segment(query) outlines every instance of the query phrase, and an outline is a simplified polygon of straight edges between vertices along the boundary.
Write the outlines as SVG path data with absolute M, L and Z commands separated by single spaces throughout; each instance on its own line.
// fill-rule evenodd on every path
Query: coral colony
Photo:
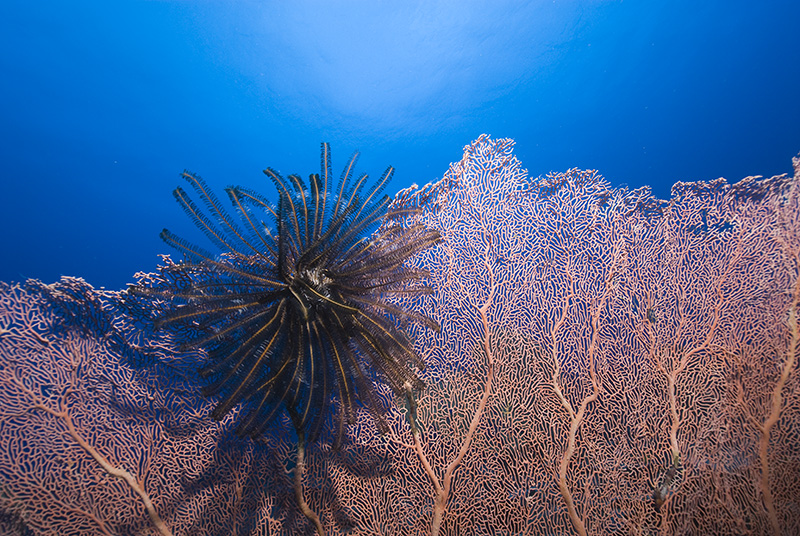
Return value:
M 140 275 L 132 292 L 96 291 L 80 279 L 0 285 L 0 532 L 4 534 L 275 535 L 311 534 L 476 535 L 505 534 L 800 534 L 800 375 L 796 372 L 800 338 L 800 158 L 795 159 L 795 176 L 675 184 L 670 200 L 655 199 L 647 189 L 616 189 L 595 172 L 576 170 L 531 178 L 512 153 L 513 141 L 480 136 L 438 182 L 398 193 L 391 201 L 377 197 L 390 172 L 371 187 L 355 178 L 350 163 L 338 182 L 330 179 L 329 149 L 324 145 L 322 172 L 306 181 L 267 170 L 279 193 L 276 204 L 244 189 L 229 188 L 230 214 L 196 175 L 184 174 L 200 204 L 178 189 L 179 202 L 217 248 L 207 252 L 168 233 L 163 236 L 185 254 L 181 263 L 166 258 L 161 272 Z

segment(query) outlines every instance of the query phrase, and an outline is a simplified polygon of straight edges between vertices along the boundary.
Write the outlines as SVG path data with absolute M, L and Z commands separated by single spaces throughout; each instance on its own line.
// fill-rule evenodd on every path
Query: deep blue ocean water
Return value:
M 157 236 L 163 227 L 190 237 L 195 231 L 170 194 L 184 168 L 200 174 L 219 192 L 232 183 L 272 192 L 260 169 L 268 166 L 305 176 L 318 170 L 320 141 L 331 142 L 336 173 L 355 149 L 362 151 L 359 169 L 378 177 L 388 164 L 397 169 L 391 190 L 439 179 L 468 143 L 483 133 L 516 139 L 516 154 L 533 176 L 574 167 L 597 169 L 615 185 L 651 186 L 658 197 L 668 197 L 672 182 L 790 173 L 792 157 L 800 151 L 800 48 L 797 31 L 800 1 L 762 1 L 385 2 L 133 1 L 38 2 L 5 0 L 0 13 L 0 281 L 37 278 L 49 283 L 64 275 L 81 276 L 95 286 L 122 288 L 137 270 L 153 271 L 160 253 L 172 252 Z

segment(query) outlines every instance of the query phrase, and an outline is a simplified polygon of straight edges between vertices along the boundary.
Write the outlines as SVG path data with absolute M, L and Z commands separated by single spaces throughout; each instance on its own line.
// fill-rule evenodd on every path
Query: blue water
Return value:
M 667 198 L 672 182 L 790 172 L 792 157 L 800 151 L 800 48 L 797 38 L 800 2 L 689 1 L 459 2 L 336 2 L 135 2 L 127 1 L 39 2 L 5 0 L 0 15 L 0 281 L 37 278 L 50 283 L 63 274 L 81 276 L 94 285 L 121 289 L 137 270 L 151 271 L 168 248 L 157 236 L 163 226 L 190 237 L 195 230 L 170 195 L 184 167 L 201 175 L 217 190 L 235 183 L 272 192 L 260 170 L 267 166 L 304 176 L 319 169 L 319 142 L 330 141 L 337 172 L 356 148 L 363 152 L 359 168 L 377 177 L 390 164 L 397 168 L 392 190 L 437 179 L 461 156 L 462 147 L 482 133 L 517 139 L 516 154 L 533 175 L 575 167 L 598 169 L 616 185 L 651 185 L 658 196 Z

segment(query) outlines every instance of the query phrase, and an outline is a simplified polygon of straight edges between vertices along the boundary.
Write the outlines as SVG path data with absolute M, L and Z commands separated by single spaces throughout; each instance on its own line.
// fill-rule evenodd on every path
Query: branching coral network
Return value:
M 654 199 L 647 189 L 614 189 L 595 172 L 575 170 L 531 178 L 514 156 L 512 141 L 481 136 L 438 183 L 398 193 L 393 208 L 413 207 L 408 221 L 438 230 L 443 241 L 411 258 L 413 267 L 430 271 L 432 294 L 393 298 L 395 305 L 423 311 L 441 325 L 441 333 L 410 325 L 416 351 L 426 361 L 425 391 L 399 394 L 379 385 L 375 393 L 387 402 L 386 433 L 380 434 L 367 411 L 359 413 L 340 449 L 334 448 L 335 426 L 331 421 L 305 453 L 306 499 L 328 534 L 800 534 L 800 380 L 797 373 L 800 290 L 800 159 L 795 159 L 795 176 L 676 184 L 669 200 Z M 174 352 L 172 340 L 133 323 L 124 295 L 95 291 L 78 279 L 65 279 L 51 286 L 33 282 L 0 288 L 0 530 L 13 534 L 311 534 L 314 530 L 293 499 L 296 453 L 286 417 L 259 440 L 239 439 L 233 434 L 235 414 L 218 423 L 208 417 L 214 405 L 192 389 L 201 354 Z

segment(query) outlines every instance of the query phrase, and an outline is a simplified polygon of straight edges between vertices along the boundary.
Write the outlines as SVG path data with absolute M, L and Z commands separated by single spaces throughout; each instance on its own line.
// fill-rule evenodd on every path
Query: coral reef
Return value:
M 595 172 L 577 170 L 531 178 L 512 154 L 513 141 L 481 136 L 438 183 L 398 193 L 389 210 L 414 206 L 407 222 L 437 229 L 443 241 L 408 261 L 431 274 L 432 294 L 393 297 L 393 304 L 423 311 L 441 325 L 441 332 L 409 325 L 417 353 L 425 360 L 425 391 L 400 393 L 377 384 L 376 394 L 387 402 L 387 432 L 380 435 L 368 411 L 359 412 L 340 449 L 335 449 L 335 423 L 326 421 L 319 439 L 306 453 L 306 498 L 329 534 L 800 534 L 800 379 L 796 369 L 800 340 L 800 159 L 795 159 L 795 176 L 676 184 L 669 200 L 654 199 L 647 190 L 614 189 Z M 313 534 L 314 530 L 293 498 L 294 447 L 289 419 L 280 417 L 271 432 L 254 441 L 235 436 L 235 410 L 219 423 L 210 418 L 214 404 L 196 392 L 196 369 L 203 352 L 176 352 L 170 334 L 156 334 L 136 323 L 123 294 L 96 291 L 76 278 L 54 283 L 3 284 L 0 290 L 0 528 L 10 534 Z

